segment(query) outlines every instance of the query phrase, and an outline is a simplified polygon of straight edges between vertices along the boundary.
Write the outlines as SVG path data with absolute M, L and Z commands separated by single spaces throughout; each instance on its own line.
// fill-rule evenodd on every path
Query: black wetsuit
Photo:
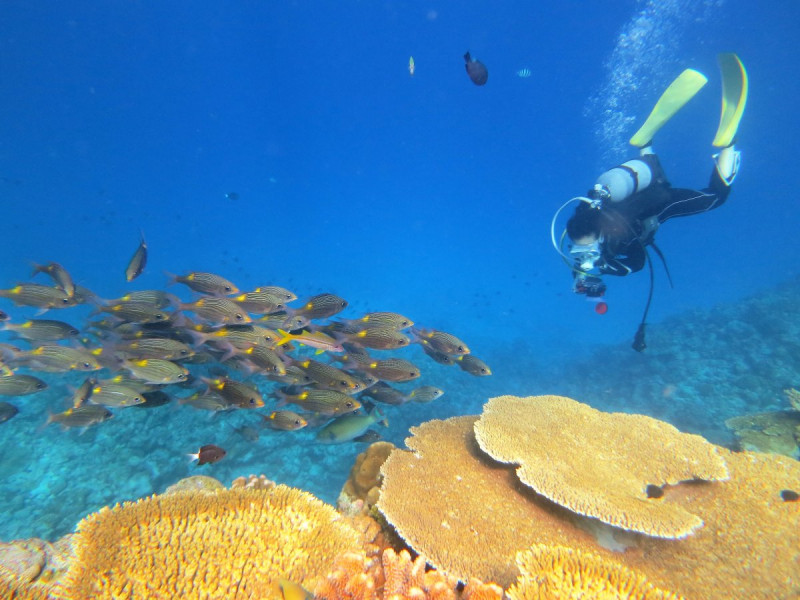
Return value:
M 712 172 L 709 187 L 699 190 L 676 188 L 671 187 L 655 154 L 648 154 L 638 158 L 651 166 L 652 180 L 648 187 L 619 202 L 605 201 L 601 209 L 601 231 L 603 238 L 601 246 L 601 259 L 595 265 L 602 274 L 622 276 L 643 269 L 646 259 L 645 246 L 651 244 L 658 226 L 671 218 L 692 215 L 708 211 L 723 205 L 731 189 L 721 178 L 715 167 Z M 592 210 L 588 205 L 583 204 L 587 209 Z

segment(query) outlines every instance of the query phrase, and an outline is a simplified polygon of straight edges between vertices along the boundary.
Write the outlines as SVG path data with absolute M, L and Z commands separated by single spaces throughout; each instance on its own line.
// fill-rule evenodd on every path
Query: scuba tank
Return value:
M 593 188 L 590 192 L 590 196 L 596 196 L 602 201 L 609 201 L 613 203 L 621 202 L 634 194 L 642 191 L 651 185 L 661 174 L 661 167 L 655 154 L 643 152 L 640 158 L 630 160 L 607 171 L 599 176 Z

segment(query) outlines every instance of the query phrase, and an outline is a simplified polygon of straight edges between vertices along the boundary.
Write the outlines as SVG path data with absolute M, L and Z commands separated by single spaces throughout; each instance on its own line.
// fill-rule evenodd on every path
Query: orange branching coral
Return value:
M 502 588 L 496 584 L 492 583 L 485 583 L 475 578 L 470 578 L 461 595 L 461 600 L 503 600 L 504 596 L 504 592 Z
M 280 485 L 270 490 L 250 489 L 223 490 L 216 493 L 179 493 L 167 496 L 156 496 L 102 510 L 89 516 L 79 524 L 75 540 L 76 558 L 65 577 L 69 598 L 178 598 L 183 596 L 233 599 L 279 597 L 276 582 L 282 577 L 307 587 L 313 586 L 315 576 L 327 573 L 335 556 L 362 548 L 361 535 L 332 508 L 305 492 Z
M 601 412 L 587 405 L 565 397 L 545 396 L 523 398 L 504 396 L 490 399 L 475 427 L 476 438 L 481 448 L 496 460 L 519 465 L 517 472 L 520 480 L 540 494 L 576 513 L 596 518 L 616 527 L 664 538 L 683 538 L 702 525 L 702 519 L 681 506 L 662 500 L 660 488 L 656 498 L 649 498 L 648 490 L 695 479 L 724 480 L 728 478 L 727 468 L 713 445 L 699 436 L 682 433 L 669 424 L 643 415 Z
M 592 552 L 577 550 L 558 546 L 554 547 L 538 544 L 527 551 L 518 553 L 517 561 L 521 574 L 517 581 L 508 591 L 510 600 L 578 600 L 588 598 L 599 600 L 680 600 L 681 596 L 660 589 L 649 583 L 643 575 L 621 564 Z
M 379 594 L 377 589 L 382 582 L 382 574 L 380 568 L 380 560 L 376 557 L 370 559 L 362 552 L 348 552 L 337 558 L 334 563 L 332 570 L 328 573 L 327 577 L 318 584 L 315 591 L 315 598 L 319 600 L 377 600 Z
M 385 580 L 383 592 L 383 600 L 401 600 L 408 599 L 431 600 L 455 600 L 458 581 L 455 577 L 449 577 L 440 571 L 434 570 L 426 571 L 426 562 L 422 556 L 418 556 L 413 562 L 408 551 L 404 550 L 397 554 L 391 549 L 386 549 L 383 554 L 383 564 Z
M 395 446 L 389 442 L 379 441 L 370 445 L 365 452 L 358 455 L 340 495 L 339 503 L 340 509 L 344 508 L 343 512 L 351 512 L 366 511 L 377 502 L 382 477 L 380 471 L 381 466 Z M 359 510 L 353 510 L 354 506 Z

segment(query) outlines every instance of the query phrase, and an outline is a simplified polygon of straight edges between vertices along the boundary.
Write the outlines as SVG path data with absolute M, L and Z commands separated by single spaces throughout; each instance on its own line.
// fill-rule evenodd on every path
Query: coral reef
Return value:
M 744 450 L 783 454 L 800 460 L 800 411 L 786 410 L 735 417 L 725 421 L 725 425 L 734 433 L 738 448 Z
M 274 481 L 270 480 L 263 474 L 257 476 L 252 474 L 245 478 L 244 476 L 234 479 L 231 484 L 232 489 L 242 488 L 249 489 L 271 489 L 277 485 Z
M 457 579 L 437 570 L 427 570 L 424 558 L 418 555 L 414 560 L 406 549 L 396 553 L 392 548 L 383 551 L 381 561 L 375 556 L 368 558 L 365 554 L 349 553 L 337 558 L 332 571 L 315 591 L 315 597 L 319 600 L 400 600 L 408 599 L 426 600 L 503 600 L 503 589 L 494 584 L 485 584 L 473 578 L 460 593 Z
M 587 598 L 602 600 L 628 599 L 651 600 L 680 600 L 681 596 L 659 589 L 648 582 L 644 576 L 615 561 L 592 552 L 582 551 L 564 547 L 554 547 L 539 544 L 517 555 L 517 561 L 521 574 L 516 582 L 507 592 L 510 600 L 577 600 Z
M 215 492 L 218 490 L 224 489 L 224 485 L 219 481 L 213 477 L 202 475 L 196 475 L 184 478 L 166 488 L 164 495 L 182 492 Z
M 694 479 L 727 480 L 728 472 L 714 446 L 699 436 L 682 433 L 667 423 L 642 415 L 603 412 L 569 398 L 549 396 L 523 398 L 502 396 L 489 400 L 475 426 L 475 436 L 482 450 L 498 461 L 518 465 L 517 474 L 520 480 L 541 495 L 575 512 L 620 528 L 664 538 L 682 538 L 702 525 L 702 519 L 685 509 L 660 499 L 650 499 L 647 490 Z
M 71 534 L 54 543 L 50 543 L 39 539 L 19 540 L 7 543 L 0 543 L 0 598 L 31 599 L 45 599 L 58 589 L 57 579 L 65 572 L 72 557 Z
M 337 503 L 340 511 L 346 514 L 353 514 L 361 512 L 368 512 L 377 501 L 382 480 L 380 469 L 383 464 L 395 446 L 389 442 L 379 441 L 372 444 L 363 452 L 358 455 L 352 468 L 349 476 L 342 489 Z
M 307 493 L 283 485 L 268 490 L 246 489 L 223 490 L 213 494 L 185 492 L 166 496 L 156 496 L 102 510 L 89 516 L 80 523 L 74 542 L 76 556 L 63 580 L 68 598 L 175 597 L 191 591 L 193 597 L 258 598 L 277 597 L 276 580 L 283 577 L 309 587 L 315 574 L 326 573 L 336 555 L 362 548 L 362 535 L 327 505 Z
M 517 553 L 538 544 L 591 552 L 641 573 L 655 586 L 692 598 L 721 598 L 744 597 L 763 600 L 796 594 L 800 572 L 796 558 L 800 542 L 800 504 L 782 500 L 781 491 L 797 489 L 800 478 L 800 463 L 784 456 L 733 452 L 716 447 L 731 476 L 727 481 L 696 482 L 664 487 L 661 501 L 678 505 L 701 518 L 705 525 L 684 540 L 667 539 L 626 532 L 628 546 L 622 554 L 605 549 L 588 531 L 587 520 L 543 498 L 519 482 L 512 467 L 495 463 L 479 449 L 472 430 L 477 417 L 461 417 L 442 421 L 432 421 L 412 430 L 413 436 L 406 440 L 410 451 L 395 450 L 383 466 L 384 483 L 377 506 L 406 542 L 435 566 L 465 581 L 472 576 L 509 587 L 520 573 L 515 560 Z M 630 447 L 631 460 L 638 460 L 640 448 Z M 552 462 L 559 461 L 560 449 L 552 449 Z M 595 451 L 593 444 L 587 444 L 587 454 Z M 578 425 L 564 420 L 564 428 Z M 612 477 L 608 485 L 617 485 Z
M 795 411 L 800 411 L 800 391 L 794 388 L 784 389 L 784 394 L 790 404 Z

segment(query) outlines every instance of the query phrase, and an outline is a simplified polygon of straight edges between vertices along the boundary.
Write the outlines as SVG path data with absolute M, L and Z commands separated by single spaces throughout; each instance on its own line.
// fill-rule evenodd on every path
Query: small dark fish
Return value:
M 15 416 L 19 412 L 17 408 L 13 405 L 7 402 L 0 402 L 0 423 L 6 422 Z
M 147 246 L 143 234 L 141 234 L 140 243 L 129 262 L 125 270 L 125 274 L 126 280 L 130 282 L 142 274 L 146 266 L 147 260 Z
M 785 489 L 780 492 L 781 499 L 786 502 L 796 502 L 800 498 L 800 494 L 792 490 Z
M 0 311 L 0 321 L 6 321 L 10 319 L 9 315 L 5 312 L 1 310 Z
M 480 376 L 487 376 L 492 374 L 492 372 L 488 365 L 480 359 L 470 354 L 466 354 L 454 357 L 457 365 L 463 370 L 471 375 Z
M 226 454 L 225 450 L 217 446 L 209 444 L 201 447 L 197 453 L 188 455 L 193 460 L 191 461 L 197 460 L 199 465 L 215 463 L 222 459 Z
M 406 403 L 409 399 L 407 395 L 379 380 L 376 384 L 370 387 L 361 394 L 361 397 L 366 397 L 380 403 L 392 405 L 401 405 Z
M 152 390 L 154 391 L 143 392 L 142 395 L 145 399 L 144 403 L 134 405 L 140 408 L 153 408 L 165 405 L 171 402 L 171 396 L 160 390 Z
M 432 348 L 426 340 L 420 340 L 421 347 L 425 353 L 435 361 L 441 364 L 452 366 L 455 362 L 455 357 L 452 356 L 443 352 L 438 351 Z
M 362 443 L 372 443 L 383 439 L 379 432 L 369 429 L 364 433 L 352 439 L 352 441 Z
M 468 75 L 474 84 L 480 86 L 486 84 L 488 77 L 488 70 L 484 64 L 478 60 L 472 59 L 469 51 L 468 50 L 464 56 L 466 71 Z
M 292 431 L 300 429 L 306 426 L 307 422 L 302 416 L 295 412 L 287 410 L 277 410 L 263 417 L 266 425 L 273 429 L 288 431 Z
M 0 377 L 0 395 L 7 396 L 23 396 L 33 394 L 47 389 L 47 383 L 38 378 L 33 376 L 20 374 L 13 374 L 6 376 Z
M 75 290 L 75 285 L 72 278 L 63 266 L 55 262 L 51 262 L 45 265 L 33 264 L 32 276 L 42 272 L 48 274 L 53 280 L 70 298 L 74 296 Z

